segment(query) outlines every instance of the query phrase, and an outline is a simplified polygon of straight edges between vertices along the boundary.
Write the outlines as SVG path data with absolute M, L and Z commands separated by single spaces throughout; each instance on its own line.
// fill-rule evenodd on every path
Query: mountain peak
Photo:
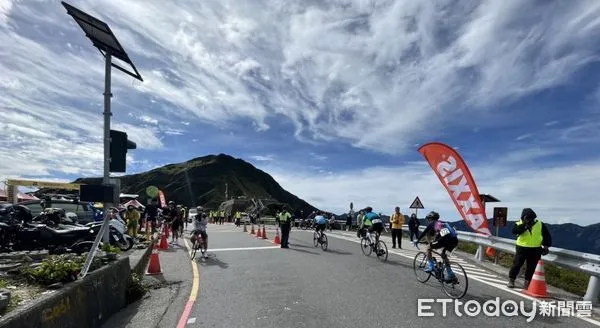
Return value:
M 192 207 L 200 205 L 204 207 L 216 209 L 226 200 L 240 197 L 260 199 L 265 203 L 280 205 L 288 204 L 292 209 L 309 213 L 317 208 L 285 190 L 267 173 L 257 168 L 245 161 L 227 154 L 222 153 L 217 155 L 213 154 L 194 158 L 185 162 L 166 165 L 147 172 L 120 177 L 121 183 L 121 192 L 131 194 L 138 194 L 143 203 L 146 199 L 145 189 L 152 184 L 158 187 L 164 192 L 168 201 L 172 200 L 177 203 Z M 96 183 L 98 178 L 86 178 L 77 180 L 84 183 Z

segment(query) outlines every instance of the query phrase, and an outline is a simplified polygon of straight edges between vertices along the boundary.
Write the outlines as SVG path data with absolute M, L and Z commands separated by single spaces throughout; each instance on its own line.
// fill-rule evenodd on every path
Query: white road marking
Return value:
M 195 317 L 193 318 L 188 319 L 187 324 L 192 324 L 196 322 L 196 318 Z
M 468 274 L 468 279 L 477 281 L 483 284 L 490 286 L 526 299 L 533 302 L 537 302 L 538 307 L 541 302 L 548 301 L 546 300 L 541 300 L 522 293 L 520 289 L 516 291 L 505 286 L 505 285 L 487 281 L 485 277 L 480 278 L 475 276 L 474 274 Z M 327 234 L 335 238 L 342 239 L 356 243 L 360 245 L 360 240 L 355 236 L 351 238 L 337 234 Z M 587 322 L 600 327 L 600 321 L 595 320 L 587 317 L 574 316 L 569 318 L 576 318 Z M 410 256 L 395 252 L 390 252 L 390 253 L 405 257 L 410 259 L 414 259 L 414 256 Z
M 210 249 L 207 250 L 207 252 L 214 252 L 233 251 L 254 250 L 267 249 L 274 249 L 281 248 L 281 246 L 263 246 L 261 247 L 248 247 L 230 248 Z

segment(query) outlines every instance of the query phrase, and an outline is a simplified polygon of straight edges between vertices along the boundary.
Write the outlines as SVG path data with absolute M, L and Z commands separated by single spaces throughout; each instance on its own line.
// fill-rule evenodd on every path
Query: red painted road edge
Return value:
M 187 322 L 191 313 L 192 307 L 195 302 L 196 301 L 188 301 L 177 326 L 177 328 L 184 328 L 187 324 Z

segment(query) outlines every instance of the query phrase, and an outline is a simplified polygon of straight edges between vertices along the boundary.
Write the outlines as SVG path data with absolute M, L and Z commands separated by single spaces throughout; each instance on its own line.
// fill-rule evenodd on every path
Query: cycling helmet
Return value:
M 365 210 L 368 214 L 369 213 L 373 211 L 372 207 L 368 206 L 370 207 L 366 207 Z
M 431 211 L 431 212 L 427 214 L 426 219 L 429 220 L 438 220 L 440 217 L 438 213 L 434 211 Z
M 168 205 L 175 205 L 175 202 L 174 201 L 170 201 L 169 200 Z

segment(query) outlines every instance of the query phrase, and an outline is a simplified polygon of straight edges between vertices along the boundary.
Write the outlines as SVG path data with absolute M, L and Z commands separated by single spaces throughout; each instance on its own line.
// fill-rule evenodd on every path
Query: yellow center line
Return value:
M 192 267 L 193 273 L 193 283 L 188 302 L 191 301 L 195 301 L 197 297 L 199 290 L 199 272 L 197 264 L 194 260 L 191 260 Z M 187 241 L 188 240 L 184 238 L 184 243 L 186 247 L 188 250 L 188 254 L 191 258 L 191 254 L 192 250 Z

